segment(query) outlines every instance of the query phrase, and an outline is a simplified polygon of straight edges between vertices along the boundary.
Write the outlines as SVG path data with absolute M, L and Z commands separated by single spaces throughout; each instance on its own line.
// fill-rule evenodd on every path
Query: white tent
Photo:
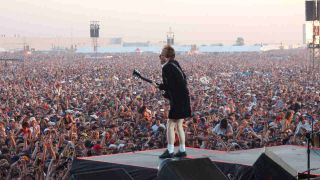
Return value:
M 5 49 L 0 47 L 0 52 L 6 52 L 6 50 Z

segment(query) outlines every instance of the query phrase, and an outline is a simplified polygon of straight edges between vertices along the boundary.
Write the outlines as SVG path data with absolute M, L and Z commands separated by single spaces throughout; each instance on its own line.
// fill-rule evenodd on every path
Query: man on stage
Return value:
M 158 86 L 159 89 L 165 91 L 164 97 L 170 100 L 170 105 L 169 118 L 167 122 L 167 143 L 168 141 L 167 150 L 158 158 L 186 157 L 185 144 L 185 135 L 183 125 L 184 118 L 187 118 L 191 116 L 191 112 L 189 92 L 187 86 L 187 81 L 186 76 L 183 71 L 179 64 L 175 59 L 175 50 L 170 46 L 165 46 L 162 51 L 159 57 L 162 67 L 162 73 L 163 83 Z M 175 131 L 174 133 L 175 126 L 178 132 L 179 142 L 180 143 L 179 150 L 175 155 L 174 153 L 174 149 Z

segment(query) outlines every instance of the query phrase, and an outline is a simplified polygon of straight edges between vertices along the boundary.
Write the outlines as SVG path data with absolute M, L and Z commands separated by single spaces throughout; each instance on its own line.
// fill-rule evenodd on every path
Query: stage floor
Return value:
M 108 155 L 88 157 L 78 158 L 93 161 L 106 162 L 118 164 L 122 164 L 142 167 L 154 169 L 158 169 L 158 167 L 161 161 L 158 157 L 166 149 L 157 149 L 155 150 L 141 151 Z M 264 148 L 236 151 L 229 152 L 221 151 L 210 150 L 191 148 L 187 148 L 188 158 L 199 158 L 208 157 L 214 162 L 221 162 L 233 164 L 237 164 L 249 166 L 252 166 L 258 158 L 265 150 Z M 285 162 L 298 172 L 300 173 L 307 170 L 307 148 L 300 146 L 284 145 L 282 146 L 267 147 L 268 150 L 271 151 L 277 155 Z M 320 168 L 320 149 L 311 149 L 311 168 L 313 169 Z M 320 175 L 320 169 L 312 170 L 311 174 Z

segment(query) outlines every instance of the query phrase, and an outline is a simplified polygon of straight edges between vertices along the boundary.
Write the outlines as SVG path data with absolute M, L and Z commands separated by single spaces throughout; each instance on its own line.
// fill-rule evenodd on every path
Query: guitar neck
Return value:
M 151 83 L 153 83 L 153 81 L 147 78 L 141 76 L 140 78 L 145 81 Z

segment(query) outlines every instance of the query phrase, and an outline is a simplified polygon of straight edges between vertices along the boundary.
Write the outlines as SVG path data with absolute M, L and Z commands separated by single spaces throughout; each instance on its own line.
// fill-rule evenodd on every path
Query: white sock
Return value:
M 179 149 L 180 152 L 185 152 L 185 144 L 180 144 Z
M 173 144 L 169 144 L 168 143 L 167 148 L 169 152 L 169 153 L 173 153 L 174 151 L 174 145 Z

